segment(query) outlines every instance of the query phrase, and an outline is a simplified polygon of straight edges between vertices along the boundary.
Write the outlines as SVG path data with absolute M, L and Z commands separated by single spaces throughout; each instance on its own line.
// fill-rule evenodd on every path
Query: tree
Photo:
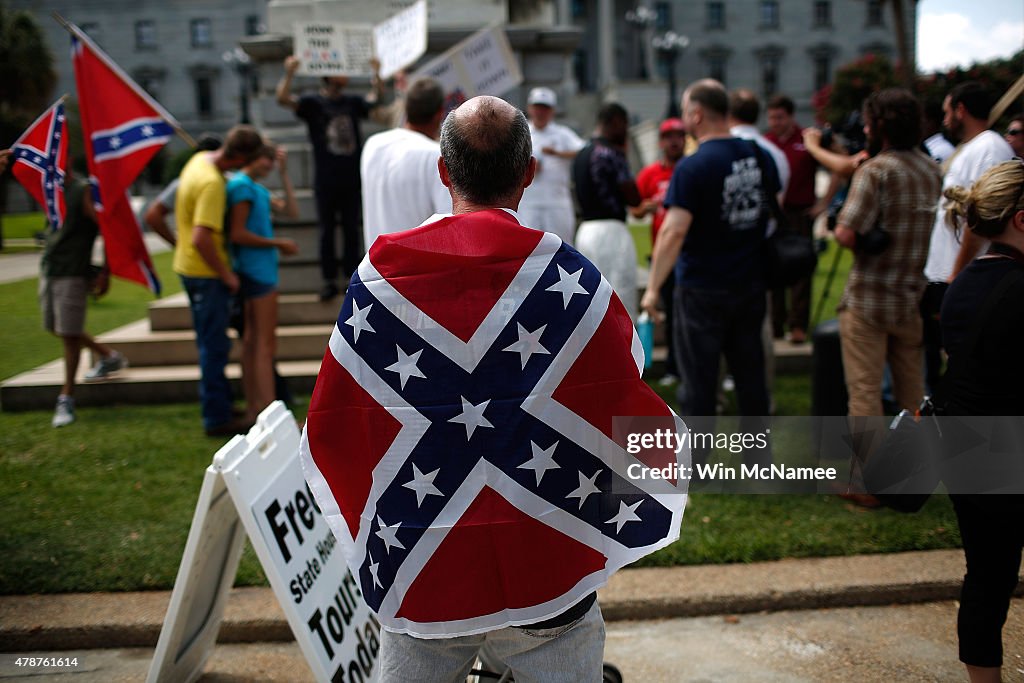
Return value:
M 825 86 L 812 97 L 812 104 L 815 108 L 817 118 L 820 122 L 828 123 L 837 128 L 841 127 L 853 111 L 859 111 L 863 102 L 870 94 L 899 84 L 893 65 L 886 57 L 869 53 L 837 70 L 833 83 Z
M 47 44 L 42 30 L 33 15 L 24 10 L 11 10 L 0 0 L 0 63 L 3 67 L 0 71 L 0 149 L 8 149 L 23 131 L 50 103 L 57 76 L 54 66 L 54 57 Z M 6 205 L 6 178 L 0 178 L 0 216 Z M 0 248 L 2 248 L 2 228 L 0 228 Z

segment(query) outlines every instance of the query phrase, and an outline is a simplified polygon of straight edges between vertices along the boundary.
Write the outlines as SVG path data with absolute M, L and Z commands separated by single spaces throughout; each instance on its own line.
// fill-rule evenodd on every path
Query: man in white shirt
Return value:
M 577 152 L 585 146 L 584 141 L 571 129 L 553 121 L 557 104 L 556 94 L 549 88 L 539 87 L 531 90 L 528 96 L 528 116 L 534 156 L 538 162 L 538 169 L 533 182 L 526 190 L 519 208 L 519 214 L 524 225 L 556 234 L 568 244 L 573 245 L 576 220 L 570 188 L 570 169 Z
M 943 102 L 944 125 L 949 135 L 960 145 L 951 158 L 943 182 L 943 190 L 955 186 L 968 188 L 989 168 L 1014 157 L 1014 151 L 1001 135 L 989 129 L 988 120 L 995 96 L 979 82 L 969 81 L 961 84 L 952 89 Z M 940 198 L 932 231 L 928 257 L 924 271 L 928 284 L 921 303 L 926 361 L 926 379 L 929 390 L 934 391 L 940 376 L 941 358 L 941 333 L 938 323 L 938 316 L 946 289 L 958 272 L 987 246 L 987 242 L 969 230 L 961 230 L 958 238 L 946 222 L 945 199 Z
M 361 163 L 364 244 L 368 250 L 378 235 L 406 230 L 417 226 L 433 214 L 451 212 L 451 200 L 447 189 L 441 182 L 437 167 L 440 150 L 437 140 L 444 115 L 444 91 L 434 79 L 424 78 L 414 82 L 408 89 L 405 100 L 405 125 L 373 135 L 364 144 Z
M 729 103 L 729 131 L 732 136 L 753 141 L 766 152 L 770 155 L 775 164 L 780 184 L 779 201 L 781 205 L 789 184 L 790 174 L 790 168 L 785 153 L 776 145 L 761 134 L 756 125 L 760 112 L 760 103 L 755 93 L 748 89 L 737 89 L 730 92 Z

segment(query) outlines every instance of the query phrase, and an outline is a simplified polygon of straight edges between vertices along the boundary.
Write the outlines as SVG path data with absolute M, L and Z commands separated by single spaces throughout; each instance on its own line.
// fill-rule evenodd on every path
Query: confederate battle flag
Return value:
M 51 229 L 59 229 L 63 223 L 66 211 L 64 195 L 64 186 L 67 152 L 67 128 L 62 97 L 37 119 L 12 146 L 13 156 L 12 174 L 44 209 Z
M 302 439 L 302 462 L 312 491 L 339 541 L 365 598 L 387 629 L 424 637 L 454 636 L 544 620 L 560 613 L 607 582 L 613 571 L 677 539 L 686 498 L 672 482 L 630 478 L 627 465 L 639 462 L 613 437 L 613 416 L 655 416 L 678 430 L 681 424 L 640 377 L 644 355 L 626 311 L 595 267 L 554 235 L 521 227 L 511 213 L 496 209 L 445 218 L 415 229 L 378 238 L 352 279 L 318 377 Z
M 144 242 L 141 230 L 129 204 L 128 189 L 148 162 L 174 134 L 173 118 L 113 63 L 108 56 L 74 25 L 67 25 L 72 34 L 72 54 L 81 119 L 90 177 L 93 184 L 99 221 L 112 274 L 139 283 L 159 294 L 160 284 Z

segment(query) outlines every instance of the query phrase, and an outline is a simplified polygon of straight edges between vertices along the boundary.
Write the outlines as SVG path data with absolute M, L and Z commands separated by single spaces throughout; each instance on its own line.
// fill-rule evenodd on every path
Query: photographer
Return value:
M 841 349 L 851 416 L 883 416 L 881 393 L 883 369 L 887 360 L 892 370 L 896 400 L 900 407 L 914 411 L 923 397 L 920 315 L 917 307 L 925 285 L 922 270 L 926 258 L 933 214 L 929 209 L 940 195 L 941 179 L 937 164 L 917 149 L 921 139 L 920 106 L 909 90 L 892 88 L 871 95 L 863 106 L 869 158 L 853 177 L 847 200 L 838 217 L 835 238 L 840 245 L 855 251 L 855 260 L 839 305 Z

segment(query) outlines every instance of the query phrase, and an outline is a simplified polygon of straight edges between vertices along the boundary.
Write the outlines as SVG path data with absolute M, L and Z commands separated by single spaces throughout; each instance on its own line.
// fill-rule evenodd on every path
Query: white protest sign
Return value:
M 440 82 L 446 93 L 446 106 L 450 111 L 464 101 L 478 95 L 502 95 L 522 82 L 523 78 L 519 65 L 503 30 L 498 27 L 492 27 L 478 32 L 453 47 L 417 71 L 415 77 L 429 76 Z
M 295 22 L 294 27 L 294 55 L 301 61 L 298 73 L 306 75 L 324 76 L 337 75 L 366 75 L 372 73 L 370 61 L 373 57 L 373 27 L 368 24 L 352 24 L 332 22 Z
M 420 0 L 411 6 L 374 27 L 373 31 L 375 52 L 380 63 L 380 77 L 387 79 L 400 70 L 416 61 L 427 50 L 427 7 L 426 0 Z
M 198 678 L 213 647 L 227 597 L 233 582 L 246 532 L 315 679 L 359 683 L 372 680 L 380 646 L 380 626 L 368 608 L 333 536 L 306 485 L 299 458 L 300 435 L 291 413 L 277 401 L 260 414 L 257 424 L 245 437 L 236 436 L 215 455 L 213 464 L 208 468 L 170 604 L 147 682 L 190 680 Z

